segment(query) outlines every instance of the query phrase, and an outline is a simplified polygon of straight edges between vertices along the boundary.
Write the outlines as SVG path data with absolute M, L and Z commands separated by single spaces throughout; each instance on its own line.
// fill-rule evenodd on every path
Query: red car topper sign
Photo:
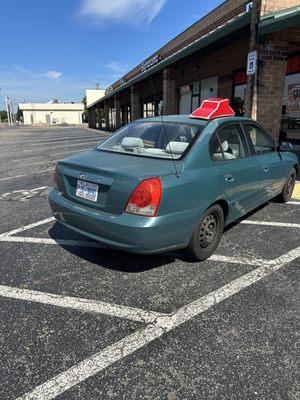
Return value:
M 228 99 L 216 98 L 212 98 L 207 100 L 206 100 L 202 103 L 201 107 L 195 110 L 190 116 L 191 118 L 195 118 L 204 119 L 208 120 L 220 117 L 232 116 L 236 116 L 234 110 L 230 107 Z

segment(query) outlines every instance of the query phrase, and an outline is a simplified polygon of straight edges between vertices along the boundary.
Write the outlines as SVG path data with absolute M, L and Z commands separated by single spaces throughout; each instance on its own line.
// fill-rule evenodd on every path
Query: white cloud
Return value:
M 51 70 L 52 71 L 48 71 L 44 73 L 44 75 L 45 77 L 57 80 L 62 76 L 62 72 L 55 71 Z
M 47 78 L 56 80 L 58 81 L 61 77 L 63 72 L 59 72 L 54 70 L 49 70 L 43 71 L 45 70 L 37 71 L 33 71 L 22 66 L 15 64 L 14 63 L 13 68 L 19 73 L 25 75 L 33 79 Z
M 154 18 L 160 13 L 167 0 L 83 0 L 81 11 L 81 14 L 91 17 L 98 28 L 103 28 L 110 24 L 116 23 L 127 24 L 134 26 L 145 25 L 149 25 Z
M 103 66 L 114 71 L 120 73 L 128 71 L 129 67 L 128 64 L 115 61 L 111 61 Z

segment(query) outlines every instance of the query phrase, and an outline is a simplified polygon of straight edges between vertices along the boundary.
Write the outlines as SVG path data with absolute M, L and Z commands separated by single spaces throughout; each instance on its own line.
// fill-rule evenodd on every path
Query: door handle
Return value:
M 268 172 L 269 170 L 270 169 L 266 166 L 263 166 L 263 170 L 264 172 Z
M 224 175 L 224 180 L 227 182 L 233 182 L 234 180 L 234 179 L 233 175 L 229 174 L 225 174 L 227 175 Z

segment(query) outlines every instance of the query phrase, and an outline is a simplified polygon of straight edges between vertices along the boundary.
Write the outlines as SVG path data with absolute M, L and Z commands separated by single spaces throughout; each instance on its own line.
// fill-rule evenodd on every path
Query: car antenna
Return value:
M 165 133 L 167 140 L 169 144 L 170 151 L 173 164 L 175 172 L 175 176 L 178 178 L 180 178 L 180 176 L 178 172 L 171 145 L 169 139 L 168 134 L 164 121 L 161 111 L 160 109 L 159 112 L 159 116 L 161 117 L 161 121 L 163 126 L 164 133 Z M 151 74 L 150 76 L 149 76 L 153 92 L 154 96 L 154 100 L 156 104 L 158 104 L 157 99 L 158 101 L 155 88 L 152 78 Z

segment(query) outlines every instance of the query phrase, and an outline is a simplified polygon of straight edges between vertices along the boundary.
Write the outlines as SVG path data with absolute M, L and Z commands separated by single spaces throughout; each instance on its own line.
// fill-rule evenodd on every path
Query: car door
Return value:
M 260 167 L 261 182 L 259 192 L 260 197 L 264 200 L 267 200 L 277 195 L 281 191 L 285 181 L 286 172 L 280 155 L 276 148 L 276 143 L 272 136 L 263 129 L 259 124 L 247 122 L 243 124 L 246 136 L 249 143 L 250 151 L 255 161 Z
M 221 126 L 211 141 L 210 152 L 215 165 L 220 175 L 224 191 L 231 204 L 231 220 L 235 220 L 254 208 L 259 204 L 257 197 L 260 186 L 260 171 L 254 159 L 250 156 L 250 152 L 245 135 L 239 123 L 232 123 Z

